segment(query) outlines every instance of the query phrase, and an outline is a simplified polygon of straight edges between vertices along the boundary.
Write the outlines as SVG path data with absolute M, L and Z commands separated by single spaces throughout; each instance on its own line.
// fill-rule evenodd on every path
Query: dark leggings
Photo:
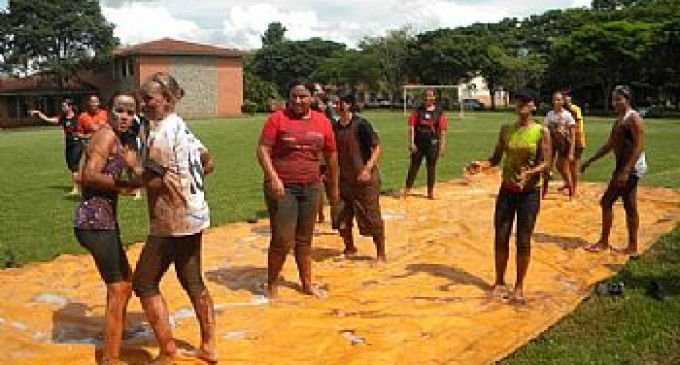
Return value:
M 79 243 L 91 253 L 101 277 L 105 283 L 109 284 L 124 281 L 129 281 L 131 277 L 131 269 L 120 239 L 120 234 L 117 229 L 107 230 L 103 230 L 81 229 L 75 228 L 74 232 Z
M 495 232 L 495 250 L 507 253 L 509 250 L 509 243 L 515 216 L 517 217 L 517 232 L 516 237 L 517 255 L 530 255 L 531 248 L 530 244 L 538 213 L 540 209 L 540 190 L 536 189 L 526 192 L 513 192 L 505 188 L 501 188 L 498 195 L 495 208 L 494 222 Z
M 141 298 L 147 298 L 160 294 L 159 283 L 170 265 L 174 263 L 177 277 L 184 290 L 193 298 L 199 297 L 206 289 L 203 279 L 201 265 L 201 250 L 202 232 L 190 236 L 172 237 L 163 237 L 149 236 L 147 241 L 142 251 L 134 273 L 133 282 L 133 288 L 137 296 Z
M 436 164 L 439 153 L 439 143 L 433 143 L 432 140 L 426 140 L 416 144 L 417 151 L 411 154 L 411 161 L 406 181 L 406 188 L 412 188 L 423 159 L 424 157 L 426 159 L 427 171 L 427 183 L 428 191 L 430 191 L 434 188 L 436 176 Z

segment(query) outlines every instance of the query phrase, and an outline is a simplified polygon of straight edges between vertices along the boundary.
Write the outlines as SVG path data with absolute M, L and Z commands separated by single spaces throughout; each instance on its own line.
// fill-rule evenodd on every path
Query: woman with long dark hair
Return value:
M 127 304 L 131 294 L 131 269 L 120 239 L 120 233 L 117 217 L 117 200 L 119 194 L 141 186 L 141 180 L 123 180 L 120 175 L 125 167 L 139 172 L 139 164 L 134 150 L 123 145 L 123 136 L 132 123 L 137 111 L 137 102 L 133 94 L 123 93 L 113 97 L 107 123 L 93 134 L 86 150 L 85 161 L 80 180 L 82 187 L 82 199 L 75 212 L 74 232 L 80 244 L 90 252 L 103 280 L 106 284 L 107 293 L 102 364 L 109 365 L 119 365 L 119 354 Z

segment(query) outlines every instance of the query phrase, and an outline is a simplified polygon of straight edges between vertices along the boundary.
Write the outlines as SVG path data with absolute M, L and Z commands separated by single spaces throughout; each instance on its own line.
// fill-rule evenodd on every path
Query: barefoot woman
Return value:
M 517 248 L 517 274 L 513 297 L 519 304 L 524 302 L 524 281 L 530 261 L 531 239 L 540 207 L 541 195 L 541 176 L 550 168 L 551 154 L 550 135 L 548 129 L 534 121 L 532 114 L 536 108 L 534 93 L 528 90 L 515 93 L 515 108 L 518 120 L 512 124 L 506 124 L 501 127 L 497 143 L 492 157 L 485 161 L 473 161 L 469 167 L 474 172 L 498 165 L 504 156 L 502 167 L 502 181 L 496 203 L 494 216 L 495 238 L 495 270 L 496 276 L 493 288 L 493 295 L 505 297 L 508 295 L 505 280 L 505 274 L 509 257 L 509 243 L 512 230 L 513 220 L 517 220 L 516 244 Z
M 284 110 L 273 113 L 265 123 L 257 149 L 257 156 L 264 173 L 264 193 L 270 219 L 271 237 L 268 255 L 268 282 L 267 293 L 270 298 L 276 298 L 278 294 L 278 279 L 289 251 L 294 249 L 302 290 L 306 294 L 318 296 L 323 294 L 312 285 L 312 269 L 311 244 L 320 195 L 320 154 L 323 153 L 328 167 L 329 190 L 328 195 L 332 205 L 338 200 L 338 169 L 336 147 L 332 128 L 327 118 L 322 114 L 311 109 L 312 93 L 309 83 L 304 80 L 295 80 L 288 87 L 289 96 L 288 107 Z

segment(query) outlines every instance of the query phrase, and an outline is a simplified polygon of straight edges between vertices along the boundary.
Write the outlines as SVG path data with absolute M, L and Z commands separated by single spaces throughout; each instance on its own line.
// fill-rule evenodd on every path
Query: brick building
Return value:
M 82 72 L 77 78 L 66 83 L 59 89 L 49 78 L 38 75 L 22 78 L 0 78 L 0 126 L 25 125 L 37 122 L 31 118 L 27 118 L 26 110 L 30 108 L 39 108 L 49 115 L 58 114 L 61 99 L 67 97 L 75 100 L 82 105 L 90 93 L 98 94 L 104 100 L 108 100 L 116 91 L 137 89 L 147 76 L 159 71 L 168 72 L 176 78 L 187 94 L 177 106 L 177 112 L 185 118 L 206 118 L 239 115 L 243 101 L 243 55 L 240 51 L 164 38 L 159 40 L 116 49 L 111 63 L 96 70 Z

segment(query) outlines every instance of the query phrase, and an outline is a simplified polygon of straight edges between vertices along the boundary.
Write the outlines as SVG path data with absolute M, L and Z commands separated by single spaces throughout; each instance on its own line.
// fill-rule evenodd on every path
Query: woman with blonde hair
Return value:
M 217 363 L 217 356 L 215 334 L 215 317 L 213 300 L 203 280 L 201 269 L 202 232 L 210 225 L 209 209 L 205 199 L 204 186 L 204 176 L 211 173 L 214 168 L 211 156 L 206 148 L 189 129 L 181 117 L 175 113 L 176 104 L 184 95 L 184 91 L 173 77 L 166 73 L 156 73 L 147 79 L 141 90 L 144 107 L 144 114 L 150 124 L 150 133 L 144 144 L 145 154 L 144 166 L 147 174 L 152 176 L 146 185 L 150 220 L 150 233 L 138 261 L 133 278 L 133 289 L 140 299 L 145 313 L 159 343 L 160 353 L 152 363 L 156 365 L 171 364 L 178 348 L 172 336 L 167 304 L 159 291 L 159 282 L 171 264 L 174 264 L 178 279 L 190 299 L 200 326 L 201 343 L 193 355 L 209 363 Z

